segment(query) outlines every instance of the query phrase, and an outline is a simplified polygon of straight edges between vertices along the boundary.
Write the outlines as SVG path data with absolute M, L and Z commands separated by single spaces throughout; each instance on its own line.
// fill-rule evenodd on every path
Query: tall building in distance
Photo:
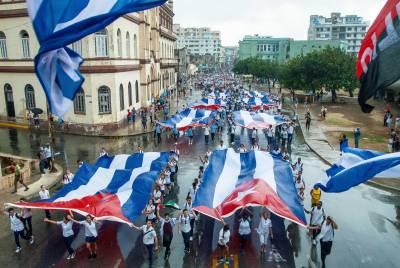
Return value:
M 213 31 L 209 28 L 204 27 L 196 28 L 195 27 L 187 28 L 182 27 L 178 24 L 174 24 L 174 31 L 177 35 L 177 48 L 180 49 L 186 47 L 188 50 L 189 54 L 199 56 L 209 55 L 213 56 L 217 60 L 219 60 L 221 53 L 221 35 L 219 31 Z
M 365 36 L 367 30 L 369 26 L 369 22 L 364 20 L 362 17 L 355 15 L 351 15 L 341 16 L 341 13 L 331 13 L 331 17 L 326 17 L 319 15 L 310 15 L 310 23 L 308 31 L 308 40 L 337 40 L 346 41 L 347 43 L 346 52 L 352 54 L 358 54 L 361 44 L 361 43 Z
M 266 60 L 276 61 L 282 63 L 300 55 L 305 55 L 315 50 L 321 50 L 327 47 L 337 47 L 345 50 L 347 47 L 345 41 L 337 40 L 295 40 L 291 38 L 277 38 L 269 36 L 264 36 L 256 35 L 252 36 L 246 35 L 239 43 L 239 51 L 238 58 L 241 60 L 252 57 L 260 58 Z
M 72 44 L 71 48 L 80 54 L 85 60 L 80 69 L 85 78 L 85 82 L 75 98 L 73 106 L 63 118 L 71 131 L 99 131 L 119 126 L 126 119 L 126 109 L 146 107 L 150 105 L 153 99 L 165 89 L 176 85 L 177 79 L 176 70 L 178 63 L 174 55 L 176 36 L 173 31 L 173 5 L 171 0 L 162 6 L 147 10 L 143 12 L 127 14 L 119 18 L 107 27 Z M 27 111 L 34 107 L 43 109 L 42 119 L 47 119 L 46 98 L 43 90 L 35 74 L 33 60 L 39 48 L 37 40 L 29 18 L 25 1 L 12 1 L 0 0 L 0 118 L 7 120 L 17 120 L 26 118 Z

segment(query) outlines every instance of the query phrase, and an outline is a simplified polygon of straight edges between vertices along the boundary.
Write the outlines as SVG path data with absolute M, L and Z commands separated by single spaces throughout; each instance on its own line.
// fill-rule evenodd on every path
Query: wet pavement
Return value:
M 322 199 L 326 213 L 334 217 L 340 228 L 336 232 L 331 255 L 327 259 L 327 267 L 397 267 L 400 262 L 400 196 L 364 185 L 361 185 L 341 194 L 323 194 Z M 88 260 L 82 231 L 76 226 L 76 237 L 72 246 L 77 249 L 77 256 L 74 261 L 67 262 L 65 249 L 59 228 L 42 223 L 43 211 L 35 211 L 33 225 L 36 242 L 32 247 L 22 242 L 23 250 L 19 255 L 14 253 L 14 242 L 6 220 L 1 219 L 0 236 L 0 267 L 148 267 L 145 250 L 142 245 L 140 233 L 123 224 L 108 222 L 103 223 L 100 228 L 98 258 L 94 260 Z M 253 231 L 250 244 L 245 248 L 244 254 L 240 256 L 237 232 L 238 225 L 233 216 L 227 220 L 231 225 L 232 235 L 231 242 L 232 254 L 236 255 L 237 265 L 233 262 L 230 267 L 319 267 L 319 248 L 312 247 L 305 229 L 292 224 L 275 216 L 271 216 L 273 223 L 274 245 L 285 261 L 281 262 L 259 260 L 259 244 L 257 234 Z M 57 161 L 66 168 L 76 170 L 76 159 L 93 161 L 103 146 L 110 154 L 133 153 L 139 145 L 144 146 L 145 151 L 159 151 L 168 150 L 174 141 L 163 138 L 162 144 L 156 146 L 151 135 L 145 135 L 134 137 L 110 139 L 56 134 L 54 142 L 56 152 L 60 152 Z M 176 232 L 172 245 L 172 253 L 168 263 L 163 260 L 163 249 L 158 249 L 154 267 L 211 267 L 216 254 L 217 235 L 223 224 L 202 216 L 197 225 L 198 236 L 194 239 L 191 255 L 184 255 L 181 235 Z M 168 197 L 183 205 L 187 192 L 197 172 L 199 164 L 198 155 L 205 153 L 208 147 L 203 142 L 202 130 L 196 130 L 194 144 L 189 148 L 186 137 L 179 138 L 178 144 L 181 154 L 178 177 L 178 186 L 173 194 Z M 35 157 L 39 146 L 49 141 L 47 136 L 27 132 L 22 130 L 0 129 L 0 152 Z M 292 159 L 302 157 L 304 164 L 304 179 L 307 186 L 305 207 L 310 208 L 310 197 L 308 193 L 313 184 L 322 175 L 323 169 L 327 167 L 304 143 L 301 134 L 299 132 L 292 147 Z M 249 146 L 250 138 L 245 129 L 241 134 L 236 136 L 236 146 L 241 142 Z M 254 208 L 253 228 L 258 226 L 258 218 L 259 208 Z M 266 138 L 260 134 L 260 144 L 263 149 L 266 145 Z M 227 135 L 223 134 L 222 139 L 227 140 Z M 217 146 L 216 142 L 208 148 Z M 141 219 L 136 224 L 145 222 Z

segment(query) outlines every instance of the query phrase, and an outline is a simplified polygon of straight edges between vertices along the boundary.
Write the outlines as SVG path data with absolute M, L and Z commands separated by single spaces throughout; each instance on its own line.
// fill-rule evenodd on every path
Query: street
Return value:
M 365 185 L 361 185 L 341 194 L 322 194 L 322 200 L 326 214 L 334 217 L 340 228 L 336 231 L 331 255 L 327 259 L 327 267 L 397 267 L 400 260 L 398 253 L 400 249 L 400 197 Z M 145 250 L 142 245 L 140 233 L 131 229 L 127 225 L 109 222 L 103 223 L 100 229 L 98 258 L 94 260 L 87 260 L 83 230 L 79 230 L 72 247 L 77 248 L 77 257 L 68 263 L 64 260 L 66 256 L 61 235 L 61 229 L 43 223 L 44 212 L 35 210 L 33 224 L 36 243 L 32 247 L 24 244 L 22 254 L 15 254 L 12 234 L 7 223 L 1 227 L 0 254 L 0 263 L 2 267 L 10 266 L 17 267 L 66 267 L 78 265 L 82 267 L 148 267 Z M 286 230 L 290 223 L 272 215 L 273 232 L 275 237 L 274 245 L 284 260 L 278 263 L 274 261 L 259 263 L 259 244 L 257 232 L 252 231 L 252 245 L 246 248 L 244 254 L 240 256 L 237 234 L 238 225 L 233 216 L 226 221 L 232 226 L 232 254 L 237 256 L 239 267 L 319 267 L 319 245 L 316 252 L 304 228 L 291 225 L 289 239 Z M 155 145 L 151 135 L 112 139 L 75 136 L 58 134 L 55 138 L 55 151 L 61 153 L 56 160 L 66 168 L 76 171 L 76 160 L 94 161 L 102 147 L 106 148 L 109 154 L 132 154 L 139 146 L 143 146 L 145 151 L 165 151 L 171 148 L 172 141 L 164 138 L 160 145 Z M 217 247 L 218 233 L 223 224 L 203 216 L 197 225 L 198 233 L 202 234 L 201 239 L 195 238 L 193 242 L 193 251 L 189 256 L 184 255 L 182 237 L 176 230 L 172 245 L 172 253 L 168 263 L 163 260 L 163 248 L 158 250 L 155 267 L 211 267 L 213 254 Z M 198 156 L 205 154 L 206 150 L 217 146 L 219 142 L 205 146 L 201 129 L 196 129 L 194 145 L 189 147 L 186 136 L 177 140 L 181 155 L 179 164 L 178 185 L 172 198 L 182 206 L 192 181 L 200 165 Z M 40 145 L 47 141 L 47 136 L 19 130 L 0 129 L 0 151 L 34 158 Z M 303 140 L 300 130 L 296 128 L 297 135 L 292 146 L 292 160 L 301 157 L 304 163 L 304 178 L 306 185 L 306 194 L 305 207 L 310 209 L 310 199 L 309 192 L 314 182 L 318 180 L 327 166 L 311 152 Z M 236 146 L 243 142 L 249 149 L 250 139 L 245 129 L 236 136 Z M 253 209 L 254 217 L 252 227 L 257 227 L 260 209 Z M 266 147 L 266 136 L 259 134 L 261 148 Z M 227 145 L 228 136 L 225 132 L 221 137 Z M 143 224 L 145 219 L 141 219 L 136 224 Z

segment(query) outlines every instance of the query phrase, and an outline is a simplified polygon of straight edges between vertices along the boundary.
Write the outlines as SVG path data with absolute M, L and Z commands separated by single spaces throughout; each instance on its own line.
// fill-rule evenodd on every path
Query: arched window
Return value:
M 130 35 L 128 31 L 126 34 L 126 54 L 127 58 L 130 58 L 131 56 L 130 39 Z
M 104 29 L 100 31 L 95 33 L 95 49 L 96 57 L 106 57 L 109 55 L 108 50 L 108 34 L 106 29 Z
M 135 33 L 134 38 L 134 57 L 137 58 L 138 58 L 138 50 L 137 37 Z
M 86 114 L 85 106 L 85 93 L 83 89 L 81 88 L 77 93 L 74 100 L 74 113 L 77 114 Z
M 6 37 L 4 33 L 0 31 L 0 58 L 7 58 L 7 50 Z
M 117 52 L 119 57 L 122 57 L 122 45 L 121 32 L 119 28 L 117 31 L 117 50 L 118 50 Z
M 120 84 L 119 91 L 120 105 L 120 109 L 121 111 L 124 110 L 125 107 L 124 102 L 124 89 L 122 84 Z
M 30 58 L 30 53 L 29 38 L 29 34 L 24 30 L 23 29 L 20 33 L 21 42 L 22 52 L 22 57 L 25 58 Z
M 25 86 L 25 93 L 26 107 L 27 109 L 31 109 L 36 107 L 35 97 L 34 88 L 29 84 Z
M 131 84 L 129 81 L 128 88 L 128 98 L 129 106 L 132 106 L 133 102 L 132 89 Z
M 136 103 L 140 102 L 139 101 L 139 88 L 138 81 L 136 81 L 135 84 L 135 91 Z
M 79 54 L 82 55 L 82 40 L 79 40 L 73 43 L 72 44 L 71 46 L 72 50 L 73 50 Z
M 110 88 L 109 88 L 106 86 L 101 86 L 98 90 L 99 111 L 100 115 L 101 114 L 111 113 L 111 101 Z

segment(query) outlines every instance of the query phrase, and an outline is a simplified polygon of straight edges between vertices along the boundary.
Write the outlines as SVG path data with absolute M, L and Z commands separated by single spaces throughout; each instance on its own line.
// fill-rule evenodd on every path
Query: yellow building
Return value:
M 174 55 L 176 36 L 172 31 L 173 19 L 173 4 L 170 0 L 165 5 L 142 12 L 128 14 L 120 18 L 101 31 L 94 33 L 70 46 L 86 60 L 80 69 L 85 78 L 85 82 L 75 98 L 73 107 L 63 116 L 64 121 L 81 128 L 101 126 L 102 127 L 116 127 L 125 120 L 127 109 L 146 107 L 151 103 L 152 99 L 161 93 L 166 88 L 176 86 L 177 78 L 176 69 L 178 62 Z M 26 9 L 26 2 L 22 0 L 0 0 L 0 87 L 4 89 L 0 94 L 0 119 L 16 120 L 26 118 L 27 109 L 37 107 L 46 111 L 46 100 L 44 92 L 34 72 L 34 66 L 33 59 L 37 53 L 39 46 Z M 48 115 L 42 114 L 43 120 Z

